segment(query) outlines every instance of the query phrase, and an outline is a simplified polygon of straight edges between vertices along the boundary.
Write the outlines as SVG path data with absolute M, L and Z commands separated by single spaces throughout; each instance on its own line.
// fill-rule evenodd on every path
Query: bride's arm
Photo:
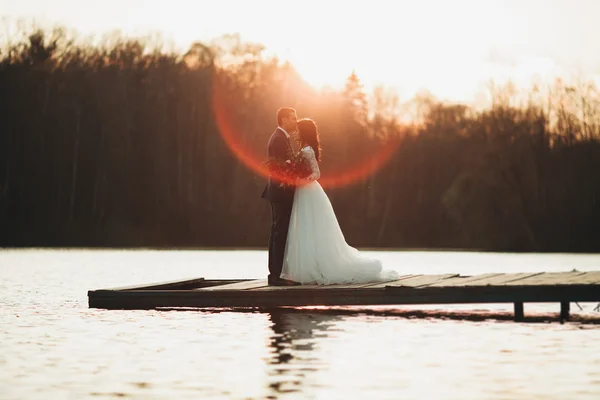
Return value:
M 303 157 L 307 160 L 312 172 L 308 177 L 299 180 L 299 184 L 311 182 L 320 178 L 320 171 L 318 163 L 314 151 L 310 146 L 302 150 Z

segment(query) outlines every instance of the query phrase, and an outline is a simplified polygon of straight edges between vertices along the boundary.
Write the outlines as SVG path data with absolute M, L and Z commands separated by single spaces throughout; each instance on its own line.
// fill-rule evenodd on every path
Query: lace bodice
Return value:
M 307 160 L 312 172 L 310 176 L 305 179 L 309 180 L 316 180 L 320 178 L 320 170 L 318 164 L 315 153 L 311 146 L 307 146 L 301 149 L 302 156 Z

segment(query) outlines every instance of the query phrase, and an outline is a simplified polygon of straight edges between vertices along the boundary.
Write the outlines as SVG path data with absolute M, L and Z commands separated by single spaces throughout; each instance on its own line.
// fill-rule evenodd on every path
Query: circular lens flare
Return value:
M 232 122 L 236 120 L 231 113 L 225 97 L 225 91 L 216 81 L 213 85 L 212 98 L 213 111 L 219 132 L 228 147 L 238 160 L 251 170 L 266 178 L 271 176 L 280 181 L 289 181 L 286 177 L 269 170 L 265 154 L 259 154 L 250 146 L 245 144 L 238 130 Z M 319 182 L 321 186 L 330 188 L 346 186 L 365 179 L 375 172 L 389 160 L 398 147 L 399 141 L 395 140 L 388 140 L 379 147 L 374 153 L 350 166 L 333 172 L 321 171 Z

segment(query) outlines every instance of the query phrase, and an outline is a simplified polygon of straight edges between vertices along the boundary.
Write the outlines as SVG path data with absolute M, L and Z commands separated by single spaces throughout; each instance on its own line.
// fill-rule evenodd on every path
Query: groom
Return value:
M 294 196 L 295 187 L 282 183 L 270 175 L 266 186 L 261 197 L 270 202 L 272 213 L 272 221 L 269 242 L 269 250 L 268 265 L 269 269 L 268 284 L 274 286 L 287 286 L 298 285 L 298 283 L 280 278 L 283 266 L 286 243 Z M 267 150 L 269 159 L 275 159 L 282 163 L 293 158 L 293 151 L 290 141 L 290 134 L 297 130 L 297 115 L 295 109 L 287 107 L 282 107 L 277 112 L 277 121 L 278 127 L 269 139 Z

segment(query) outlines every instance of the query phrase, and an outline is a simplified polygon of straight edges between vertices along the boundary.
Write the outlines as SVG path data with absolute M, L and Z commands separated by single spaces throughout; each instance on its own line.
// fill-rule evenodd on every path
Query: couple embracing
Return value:
M 317 125 L 313 120 L 306 118 L 298 121 L 296 112 L 293 108 L 283 107 L 277 111 L 277 128 L 270 138 L 268 144 L 268 155 L 270 162 L 270 175 L 262 197 L 270 202 L 272 213 L 268 263 L 269 270 L 268 284 L 274 286 L 284 286 L 306 284 L 363 283 L 393 280 L 396 275 L 395 271 L 383 271 L 381 261 L 366 256 L 347 244 L 328 197 L 317 180 L 320 178 L 321 149 Z M 291 142 L 291 134 L 297 135 L 300 151 L 295 155 Z M 285 175 L 278 171 L 286 170 L 303 171 Z M 299 164 L 306 168 L 296 168 Z

